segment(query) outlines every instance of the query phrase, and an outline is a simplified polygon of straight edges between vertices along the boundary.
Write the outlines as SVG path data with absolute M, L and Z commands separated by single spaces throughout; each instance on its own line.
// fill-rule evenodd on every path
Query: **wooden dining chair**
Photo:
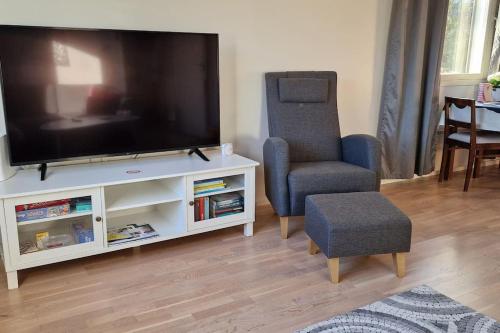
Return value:
M 475 100 L 449 97 L 445 97 L 445 103 L 444 107 L 445 117 L 444 133 L 443 152 L 440 172 L 439 177 L 439 182 L 449 179 L 453 170 L 454 155 L 456 149 L 469 149 L 465 181 L 463 191 L 467 193 L 470 181 L 474 167 L 474 177 L 479 177 L 481 161 L 483 158 L 500 156 L 500 133 L 490 132 L 478 131 L 476 124 L 476 111 Z M 453 112 L 470 112 L 470 122 L 460 121 L 450 118 L 450 111 L 453 104 L 456 108 Z

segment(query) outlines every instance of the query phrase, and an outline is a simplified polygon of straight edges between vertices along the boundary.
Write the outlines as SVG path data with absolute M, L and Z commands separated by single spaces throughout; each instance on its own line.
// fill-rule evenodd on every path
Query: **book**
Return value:
M 118 227 L 107 229 L 107 234 L 108 244 L 113 245 L 126 243 L 127 242 L 150 238 L 159 236 L 159 234 L 148 224 L 139 225 L 135 224 L 130 224 L 122 227 Z
M 238 193 L 225 193 L 217 195 L 215 195 L 212 197 L 215 202 L 219 205 L 229 204 L 233 203 L 237 201 L 241 201 L 243 197 Z
M 195 222 L 198 221 L 200 221 L 199 206 L 199 201 L 197 197 L 194 201 L 194 214 Z
M 211 185 L 194 187 L 195 191 L 200 191 L 209 189 L 218 188 L 222 188 L 226 187 L 226 184 L 224 183 L 220 183 L 222 184 L 217 184 Z
M 244 200 L 239 200 L 228 203 L 222 203 L 224 204 L 215 203 L 217 208 L 230 208 L 238 206 L 241 206 L 243 204 Z
M 209 180 L 202 180 L 196 181 L 194 182 L 194 186 L 195 188 L 200 187 L 214 185 L 223 184 L 225 180 L 221 179 L 211 179 Z
M 204 213 L 205 219 L 211 218 L 210 217 L 210 198 L 208 197 L 203 197 L 204 201 Z
M 195 191 L 194 193 L 195 195 L 202 194 L 207 194 L 217 192 L 221 190 L 221 189 L 225 189 L 225 187 L 220 187 L 222 188 L 217 188 L 211 189 L 200 191 Z
M 200 197 L 199 199 L 198 197 L 199 205 L 199 212 L 200 220 L 205 220 L 205 209 L 204 204 L 205 202 L 204 197 Z
M 239 211 L 243 211 L 243 207 L 241 205 L 240 207 L 236 207 L 227 209 L 223 209 L 217 210 L 214 212 L 216 217 L 217 216 L 218 216 L 225 213 Z
M 239 213 L 243 212 L 243 209 L 235 211 L 234 211 L 222 213 L 216 215 L 216 217 L 221 217 L 235 214 L 239 214 Z

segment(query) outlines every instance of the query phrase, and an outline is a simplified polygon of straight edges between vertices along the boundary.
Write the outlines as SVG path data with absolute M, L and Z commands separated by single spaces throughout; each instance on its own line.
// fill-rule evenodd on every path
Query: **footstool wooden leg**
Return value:
M 281 239 L 287 239 L 288 237 L 288 217 L 280 217 Z
M 339 262 L 339 258 L 328 258 L 327 261 L 328 266 L 330 273 L 332 283 L 339 283 L 340 279 L 339 280 L 340 267 Z
M 392 256 L 393 256 L 393 260 L 394 266 L 396 273 L 397 276 L 401 278 L 405 276 L 406 270 L 405 265 L 406 267 L 405 260 L 405 253 L 393 253 Z
M 315 242 L 311 239 L 310 238 L 309 245 L 309 254 L 312 255 L 313 255 L 319 252 L 319 248 Z

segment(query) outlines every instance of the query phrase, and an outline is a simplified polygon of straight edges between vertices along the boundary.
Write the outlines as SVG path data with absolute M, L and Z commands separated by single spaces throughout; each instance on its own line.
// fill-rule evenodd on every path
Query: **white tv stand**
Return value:
M 223 157 L 218 150 L 208 154 L 210 162 L 203 161 L 198 156 L 176 155 L 80 165 L 49 167 L 46 181 L 40 181 L 40 176 L 36 169 L 19 171 L 14 177 L 0 183 L 0 199 L 4 210 L 0 209 L 0 224 L 2 257 L 7 275 L 8 289 L 18 288 L 17 270 L 118 250 L 238 225 L 244 225 L 244 234 L 252 237 L 255 214 L 255 168 L 259 163 L 237 155 Z M 194 181 L 213 178 L 223 178 L 227 185 L 225 189 L 209 195 L 226 192 L 239 192 L 244 198 L 244 212 L 195 222 L 194 202 L 199 195 L 194 195 Z M 91 207 L 88 211 L 77 211 L 73 209 L 66 215 L 42 218 L 19 223 L 15 206 L 48 201 L 90 197 Z M 21 244 L 35 240 L 35 235 L 40 232 L 48 231 L 50 235 L 71 234 L 77 222 L 93 232 L 93 241 L 69 244 L 54 248 L 38 250 L 28 253 L 21 249 Z M 107 229 L 132 223 L 149 224 L 158 232 L 160 236 L 119 244 L 108 244 Z

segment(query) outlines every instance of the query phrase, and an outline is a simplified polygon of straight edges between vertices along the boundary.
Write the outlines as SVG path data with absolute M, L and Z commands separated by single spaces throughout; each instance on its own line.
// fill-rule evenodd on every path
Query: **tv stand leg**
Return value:
M 11 272 L 6 272 L 7 278 L 7 285 L 8 289 L 17 289 L 18 287 L 18 276 L 17 271 L 9 271 Z
M 46 163 L 42 163 L 39 167 L 38 169 L 41 173 L 40 178 L 41 181 L 44 181 L 46 179 L 47 165 Z
M 248 237 L 253 236 L 253 222 L 248 223 L 244 224 L 244 235 Z
M 205 161 L 210 161 L 207 157 L 207 156 L 202 153 L 198 148 L 194 148 L 189 150 L 188 155 L 192 155 L 194 153 L 198 156 Z

